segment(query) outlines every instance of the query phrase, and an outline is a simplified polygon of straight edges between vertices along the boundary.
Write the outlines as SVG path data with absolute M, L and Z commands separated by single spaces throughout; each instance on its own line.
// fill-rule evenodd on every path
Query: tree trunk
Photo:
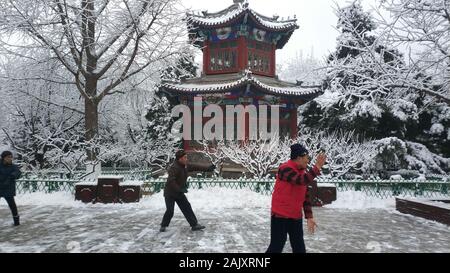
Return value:
M 94 100 L 97 92 L 97 78 L 91 78 L 87 79 L 86 92 L 91 99 L 85 99 L 85 134 L 86 142 L 94 141 L 98 133 L 98 101 Z M 87 156 L 89 161 L 95 161 L 97 157 L 97 153 L 92 146 L 93 143 L 89 143 L 92 144 L 87 149 Z
M 95 139 L 96 136 L 98 132 L 98 104 L 97 104 L 91 100 L 85 100 L 85 137 L 87 142 L 91 141 L 91 140 Z M 92 161 L 96 160 L 96 155 L 97 153 L 92 148 L 88 148 L 87 151 L 87 155 L 89 160 Z
M 98 106 L 99 102 L 96 98 L 97 94 L 97 89 L 98 79 L 94 72 L 97 67 L 97 58 L 95 55 L 95 24 L 96 22 L 94 0 L 82 0 L 82 6 L 83 10 L 82 15 L 82 25 L 83 47 L 86 53 L 86 69 L 87 75 L 85 75 L 85 80 L 86 84 L 85 89 L 88 98 L 85 98 L 85 132 L 86 142 L 94 141 L 98 133 Z M 91 144 L 87 151 L 88 160 L 95 161 L 98 153 L 92 146 L 93 143 L 89 143 Z

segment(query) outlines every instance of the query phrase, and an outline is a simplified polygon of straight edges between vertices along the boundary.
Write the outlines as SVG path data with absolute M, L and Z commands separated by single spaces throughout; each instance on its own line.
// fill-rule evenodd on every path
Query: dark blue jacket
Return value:
M 10 165 L 4 165 L 3 162 L 0 162 L 0 197 L 12 197 L 16 195 L 16 182 L 15 180 L 17 179 L 21 176 L 21 172 L 18 166 L 14 164 Z

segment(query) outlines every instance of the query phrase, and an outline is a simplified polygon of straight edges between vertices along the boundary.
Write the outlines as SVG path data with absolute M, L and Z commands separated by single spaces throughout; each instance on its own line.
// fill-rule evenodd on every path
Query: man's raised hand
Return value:
M 323 153 L 319 153 L 319 155 L 317 157 L 316 164 L 314 164 L 318 167 L 317 168 L 321 169 L 325 163 L 326 161 L 326 155 Z

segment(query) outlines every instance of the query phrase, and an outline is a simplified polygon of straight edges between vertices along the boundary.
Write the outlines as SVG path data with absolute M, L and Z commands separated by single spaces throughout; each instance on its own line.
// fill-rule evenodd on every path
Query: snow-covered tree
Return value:
M 277 70 L 280 78 L 287 81 L 300 83 L 304 85 L 312 85 L 321 84 L 325 77 L 325 65 L 321 61 L 317 59 L 312 54 L 304 56 L 303 51 L 299 51 L 295 55 L 284 62 L 278 64 Z
M 389 16 L 384 16 L 380 14 L 378 22 L 382 29 L 381 36 L 386 44 L 396 48 L 404 48 L 408 53 L 408 73 L 403 73 L 402 77 L 398 77 L 393 84 L 409 87 L 405 91 L 412 91 L 424 93 L 429 96 L 435 99 L 450 105 L 450 7 L 448 0 L 381 0 L 381 7 L 388 11 Z M 426 75 L 430 80 L 425 82 L 421 79 L 420 75 Z
M 226 141 L 222 140 L 211 143 L 207 141 L 202 142 L 204 148 L 202 151 L 207 157 L 211 159 L 213 163 L 220 168 L 220 164 L 223 163 L 228 159 L 237 164 L 242 166 L 255 178 L 263 178 L 270 174 L 270 170 L 277 168 L 282 161 L 286 159 L 286 150 L 283 145 L 287 145 L 288 141 L 281 141 L 275 137 L 267 141 L 263 139 L 242 141 Z
M 144 165 L 154 168 L 164 168 L 168 162 L 172 159 L 176 149 L 181 146 L 181 140 L 177 138 L 173 131 L 174 124 L 175 120 L 171 117 L 171 111 L 173 106 L 166 97 L 159 93 L 159 85 L 160 81 L 165 79 L 178 80 L 185 77 L 195 77 L 197 67 L 194 62 L 192 55 L 185 55 L 178 59 L 174 65 L 168 67 L 160 73 L 154 78 L 153 85 L 146 85 L 146 89 L 136 89 L 128 95 L 118 96 L 117 101 L 111 104 L 115 105 L 120 101 L 124 101 L 128 102 L 121 105 L 121 110 L 117 112 L 117 106 L 110 113 L 114 118 L 109 121 L 113 128 L 117 128 L 121 131 L 119 139 L 120 146 L 107 153 L 109 159 L 115 162 L 126 162 L 135 166 L 140 166 Z
M 69 115 L 63 111 L 58 111 L 52 108 L 49 116 L 47 111 L 42 111 L 44 104 L 41 102 L 31 101 L 30 109 L 25 110 L 18 106 L 17 107 L 11 121 L 16 125 L 11 129 L 2 129 L 7 137 L 6 139 L 19 155 L 21 160 L 33 169 L 42 169 L 46 168 L 63 169 L 70 172 L 82 163 L 85 158 L 84 146 L 80 140 L 84 136 L 79 133 L 82 126 L 82 117 L 73 118 L 73 113 Z
M 400 89 L 399 95 L 407 97 L 413 93 L 417 98 L 415 102 L 419 110 L 419 124 L 412 124 L 408 130 L 408 140 L 417 141 L 425 145 L 433 152 L 450 158 L 450 30 L 450 5 L 448 1 L 420 0 L 387 0 L 381 2 L 381 7 L 388 11 L 389 16 L 380 15 L 377 23 L 380 25 L 383 42 L 391 47 L 402 48 L 407 52 L 407 67 L 405 72 L 396 74 L 394 85 L 408 87 Z
M 324 165 L 323 173 L 332 177 L 338 178 L 350 173 L 355 173 L 360 174 L 364 172 L 363 163 L 374 158 L 376 154 L 375 146 L 369 141 L 355 134 L 354 131 L 344 131 L 342 130 L 329 133 L 325 131 L 313 130 L 309 130 L 306 128 L 302 128 L 299 137 L 293 142 L 302 143 L 309 149 L 310 155 L 313 160 L 309 164 L 314 165 L 316 156 L 322 151 L 325 152 L 327 156 L 327 161 L 325 167 Z
M 0 51 L 5 58 L 11 56 L 32 60 L 37 64 L 56 60 L 59 65 L 59 73 L 50 78 L 41 78 L 41 80 L 53 81 L 57 77 L 73 87 L 71 92 L 75 92 L 83 99 L 85 135 L 86 140 L 89 141 L 97 136 L 99 125 L 99 106 L 105 97 L 121 92 L 128 92 L 157 73 L 172 65 L 183 55 L 190 50 L 189 44 L 182 38 L 187 37 L 187 29 L 182 19 L 184 12 L 178 0 L 141 0 L 131 1 L 109 0 L 87 0 L 49 1 L 9 0 L 0 2 Z M 88 151 L 89 158 L 94 159 L 96 155 L 94 151 Z M 32 56 L 43 56 L 35 60 Z
M 174 150 L 180 145 L 180 141 L 172 135 L 171 130 L 173 121 L 170 115 L 170 108 L 166 99 L 157 97 L 152 91 L 138 89 L 116 96 L 105 103 L 105 108 L 101 112 L 104 117 L 102 124 L 107 124 L 110 129 L 111 140 L 104 140 L 99 157 L 102 161 L 108 165 L 120 165 L 134 168 L 139 167 L 153 168 L 157 169 L 164 168 L 174 154 Z M 153 90 L 154 86 L 148 89 Z
M 310 128 L 321 128 L 333 131 L 343 129 L 349 131 L 355 130 L 356 134 L 364 134 L 368 137 L 379 138 L 392 134 L 401 137 L 405 135 L 405 123 L 412 119 L 417 119 L 417 108 L 413 103 L 416 96 L 398 96 L 396 88 L 386 87 L 379 84 L 385 81 L 387 76 L 383 71 L 395 71 L 403 66 L 402 55 L 397 51 L 380 44 L 377 37 L 373 33 L 376 27 L 371 15 L 363 10 L 359 2 L 355 2 L 349 6 L 337 9 L 337 15 L 339 16 L 338 25 L 341 34 L 338 38 L 337 50 L 328 59 L 327 79 L 324 85 L 325 89 L 324 94 L 313 101 L 300 108 L 300 122 Z
M 185 55 L 180 57 L 175 64 L 165 69 L 161 74 L 161 80 L 168 80 L 175 81 L 180 80 L 184 78 L 191 78 L 197 76 L 197 72 L 199 68 L 196 62 L 195 64 L 195 59 L 194 55 Z
M 404 66 L 401 53 L 394 49 L 390 49 L 380 43 L 379 38 L 374 35 L 376 25 L 371 15 L 363 10 L 359 2 L 355 2 L 349 6 L 338 9 L 337 13 L 339 17 L 338 28 L 342 32 L 338 39 L 337 51 L 330 56 L 327 85 L 324 102 L 322 97 L 315 101 L 321 105 L 331 102 L 326 96 L 331 96 L 334 100 L 332 105 L 326 105 L 325 111 L 330 120 L 333 129 L 345 127 L 349 129 L 354 129 L 359 133 L 367 133 L 367 129 L 371 130 L 370 136 L 380 136 L 395 130 L 400 134 L 405 133 L 400 126 L 395 126 L 397 130 L 387 125 L 392 124 L 397 125 L 417 116 L 417 109 L 413 102 L 416 97 L 398 96 L 398 88 L 382 85 L 394 74 Z
M 268 141 L 260 139 L 252 141 L 221 141 L 213 142 L 203 141 L 203 148 L 202 152 L 217 166 L 229 160 L 244 167 L 254 178 L 263 178 L 270 174 L 272 170 L 277 169 L 281 163 L 287 161 L 290 157 L 290 146 L 296 143 L 301 143 L 308 149 L 313 160 L 310 162 L 312 166 L 317 155 L 322 151 L 326 152 L 328 159 L 324 169 L 324 173 L 333 177 L 340 177 L 351 171 L 354 172 L 361 172 L 362 163 L 375 157 L 375 148 L 370 142 L 362 141 L 352 132 L 347 133 L 343 132 L 337 132 L 329 134 L 322 131 L 313 131 L 304 129 L 299 137 L 295 139 L 283 139 L 273 138 Z
M 220 173 L 224 163 L 225 163 L 227 158 L 223 151 L 225 149 L 221 148 L 225 145 L 225 141 L 209 141 L 203 140 L 198 143 L 202 145 L 201 151 L 200 152 L 208 158 L 211 162 L 213 164 L 216 166 L 214 173 L 217 177 Z
M 431 153 L 438 153 L 437 157 L 449 156 L 448 149 L 448 106 L 444 98 L 435 94 L 429 90 L 439 91 L 442 96 L 441 84 L 435 84 L 435 75 L 427 73 L 427 69 L 421 69 L 417 63 L 404 58 L 404 54 L 395 49 L 399 47 L 400 42 L 394 43 L 396 33 L 392 30 L 394 25 L 388 25 L 374 19 L 371 15 L 363 10 L 361 4 L 357 1 L 347 7 L 338 9 L 337 13 L 339 17 L 338 28 L 341 32 L 338 41 L 337 50 L 329 58 L 326 86 L 324 94 L 313 101 L 300 108 L 300 123 L 309 128 L 313 128 L 333 131 L 340 130 L 353 131 L 373 139 L 377 139 L 383 143 L 388 142 L 390 137 L 395 137 L 411 144 L 417 142 L 427 146 Z M 441 172 L 445 164 L 441 165 L 441 169 L 434 167 L 430 160 L 424 160 L 428 167 L 420 169 L 432 172 Z M 378 168 L 382 169 L 383 156 L 377 156 L 375 160 L 380 160 Z M 408 156 L 414 157 L 414 149 L 407 149 Z M 403 25 L 404 31 L 410 31 L 410 27 Z M 441 42 L 445 41 L 447 36 L 443 34 Z M 399 12 L 397 22 L 402 20 Z M 396 167 L 405 168 L 404 164 Z
M 145 117 L 148 121 L 147 126 L 147 130 L 150 138 L 159 140 L 166 139 L 170 135 L 174 120 L 171 116 L 171 106 L 168 101 L 165 97 L 159 97 L 155 96 L 151 102 L 147 105 L 146 109 L 147 113 L 146 113 Z
M 16 152 L 21 160 L 31 169 L 53 168 L 71 172 L 85 160 L 85 145 L 83 132 L 83 112 L 79 110 L 80 102 L 79 98 L 72 93 L 69 87 L 55 78 L 55 82 L 49 82 L 39 79 L 43 77 L 50 77 L 57 73 L 58 67 L 55 63 L 48 62 L 32 66 L 29 60 L 24 61 L 31 65 L 25 66 L 19 62 L 7 62 L 2 65 L 2 74 L 7 76 L 0 79 L 0 90 L 2 113 L 3 120 L 0 126 L 3 136 L 1 141 L 9 144 Z

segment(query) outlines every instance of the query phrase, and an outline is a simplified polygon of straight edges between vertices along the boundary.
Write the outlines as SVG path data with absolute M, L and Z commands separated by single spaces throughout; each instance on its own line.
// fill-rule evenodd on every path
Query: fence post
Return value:
M 256 189 L 255 189 L 258 194 L 260 191 L 260 182 L 258 181 L 256 181 Z
M 415 186 L 415 196 L 422 196 L 423 194 L 423 184 L 421 183 L 416 183 Z
M 270 179 L 267 179 L 267 181 L 265 181 L 265 191 L 266 189 L 267 193 L 270 193 L 271 189 L 270 188 L 269 182 L 270 184 Z
M 400 191 L 398 183 L 394 183 L 396 182 L 392 183 L 389 184 L 391 184 L 393 196 L 397 196 L 400 195 L 401 191 Z

